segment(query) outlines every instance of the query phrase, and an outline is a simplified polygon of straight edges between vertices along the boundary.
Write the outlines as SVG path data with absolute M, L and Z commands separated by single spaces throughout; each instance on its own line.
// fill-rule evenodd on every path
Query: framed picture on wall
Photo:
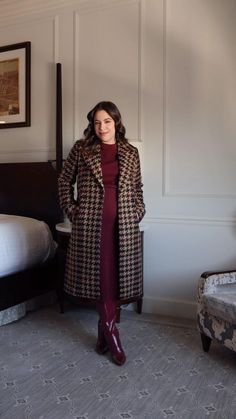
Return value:
M 30 92 L 31 82 L 30 78 L 31 52 L 31 42 L 24 42 L 5 46 L 0 46 L 0 129 L 9 128 L 30 126 L 31 121 L 30 120 Z

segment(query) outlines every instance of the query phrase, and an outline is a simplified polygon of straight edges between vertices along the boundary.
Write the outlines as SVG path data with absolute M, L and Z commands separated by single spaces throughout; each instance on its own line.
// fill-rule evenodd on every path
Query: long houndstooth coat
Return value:
M 100 144 L 97 145 L 94 154 L 89 157 L 82 147 L 83 140 L 79 140 L 73 146 L 66 161 L 59 179 L 59 194 L 61 206 L 72 223 L 72 231 L 68 247 L 64 286 L 65 291 L 72 296 L 88 299 L 98 300 L 100 296 L 100 242 L 104 192 L 101 164 Z M 128 143 L 118 143 L 119 176 L 118 193 L 119 269 L 119 299 L 126 299 L 142 295 L 142 269 L 141 238 L 139 228 L 139 224 L 145 213 L 138 150 Z M 74 198 L 74 186 L 76 182 L 77 198 Z

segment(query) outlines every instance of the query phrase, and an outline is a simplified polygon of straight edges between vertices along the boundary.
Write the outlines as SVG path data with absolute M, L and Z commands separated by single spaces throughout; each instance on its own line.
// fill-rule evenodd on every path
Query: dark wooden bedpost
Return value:
M 63 155 L 62 146 L 62 80 L 61 67 L 61 63 L 57 63 L 56 66 L 56 169 L 59 176 L 60 173 L 62 168 L 63 158 L 62 153 Z

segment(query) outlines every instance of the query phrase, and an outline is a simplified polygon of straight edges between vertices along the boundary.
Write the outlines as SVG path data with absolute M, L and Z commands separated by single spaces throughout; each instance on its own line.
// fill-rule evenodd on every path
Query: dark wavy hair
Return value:
M 85 148 L 89 147 L 93 149 L 96 145 L 100 143 L 99 139 L 96 135 L 94 127 L 94 120 L 96 112 L 102 110 L 108 113 L 110 117 L 114 120 L 115 124 L 115 136 L 117 142 L 129 142 L 125 136 L 126 130 L 122 122 L 121 115 L 116 105 L 109 101 L 101 101 L 91 110 L 87 113 L 87 118 L 89 122 L 87 127 L 84 131 L 84 146 Z

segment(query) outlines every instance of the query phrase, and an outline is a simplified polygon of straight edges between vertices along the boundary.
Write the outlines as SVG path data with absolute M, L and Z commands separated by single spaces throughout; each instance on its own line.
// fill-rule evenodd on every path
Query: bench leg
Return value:
M 211 344 L 212 340 L 211 338 L 201 333 L 201 337 L 202 345 L 204 352 L 208 352 Z
M 120 320 L 121 308 L 122 307 L 118 306 L 116 308 L 116 323 L 120 323 Z
M 137 312 L 138 314 L 142 314 L 142 308 L 143 300 L 141 297 L 137 302 Z

